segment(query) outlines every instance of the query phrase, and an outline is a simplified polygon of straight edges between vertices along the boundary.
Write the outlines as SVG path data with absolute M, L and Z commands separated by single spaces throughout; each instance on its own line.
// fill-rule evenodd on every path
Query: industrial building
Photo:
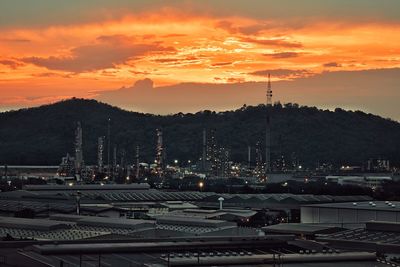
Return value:
M 299 238 L 314 239 L 316 236 L 330 234 L 344 231 L 345 229 L 338 227 L 328 225 L 320 224 L 316 224 L 294 223 L 283 223 L 262 227 L 263 231 L 267 234 L 292 234 L 298 236 Z
M 326 180 L 330 182 L 335 182 L 342 185 L 350 185 L 357 186 L 366 187 L 370 188 L 374 190 L 378 188 L 382 187 L 383 183 L 394 180 L 391 176 L 383 175 L 384 176 L 373 175 L 367 175 L 365 176 L 326 176 Z
M 346 248 L 361 248 L 365 251 L 376 251 L 380 253 L 385 253 L 400 254 L 400 223 L 384 222 L 375 221 L 373 222 L 367 222 L 364 227 L 349 230 L 336 233 L 330 235 L 322 236 L 316 239 L 323 242 L 327 242 L 335 247 Z
M 366 201 L 362 202 L 352 202 L 306 205 L 301 206 L 301 222 L 304 223 L 335 224 L 353 228 L 361 226 L 370 221 L 400 222 L 400 202 L 378 201 Z
M 253 237 L 195 237 L 190 239 L 177 237 L 134 241 L 130 240 L 100 240 L 46 242 L 7 242 L 8 247 L 0 247 L 0 254 L 5 255 L 1 260 L 3 265 L 14 264 L 22 267 L 35 266 L 42 267 L 57 266 L 118 266 L 125 267 L 148 266 L 226 266 L 231 265 L 240 266 L 269 265 L 267 266 L 319 267 L 323 266 L 330 267 L 339 263 L 345 266 L 354 267 L 358 266 L 377 267 L 387 266 L 382 263 L 378 262 L 375 253 L 358 251 L 334 250 L 324 246 L 317 246 L 312 242 L 297 242 L 292 235 Z M 316 249 L 311 250 L 307 248 L 312 247 Z

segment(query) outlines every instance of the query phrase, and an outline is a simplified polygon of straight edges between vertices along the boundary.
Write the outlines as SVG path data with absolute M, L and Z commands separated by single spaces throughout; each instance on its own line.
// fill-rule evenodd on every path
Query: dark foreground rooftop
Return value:
M 8 244 L 8 248 L 0 248 L 0 254 L 7 255 L 5 260 L 22 267 L 39 266 L 116 266 L 121 267 L 152 266 L 208 266 L 212 265 L 219 266 L 290 266 L 294 267 L 319 266 L 331 267 L 340 265 L 353 267 L 364 266 L 386 266 L 376 261 L 376 253 L 329 250 L 313 251 L 289 244 L 293 237 L 285 234 L 285 236 L 237 238 L 233 237 L 204 237 L 187 240 L 182 238 L 129 242 L 111 241 L 99 243 L 95 241 L 85 242 L 70 242 L 54 244 L 50 243 L 44 244 L 19 244 L 19 248 L 11 248 L 17 244 Z
M 386 253 L 396 253 L 400 254 L 400 223 L 382 222 L 372 221 L 365 224 L 365 228 L 359 228 L 345 231 L 317 238 L 317 240 L 327 242 L 336 247 L 343 248 L 361 248 L 367 251 L 376 251 Z

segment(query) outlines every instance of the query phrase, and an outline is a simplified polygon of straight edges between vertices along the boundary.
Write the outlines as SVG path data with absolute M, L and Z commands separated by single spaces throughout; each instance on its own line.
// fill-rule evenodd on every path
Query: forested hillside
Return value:
M 78 121 L 82 122 L 85 161 L 89 164 L 95 163 L 97 154 L 97 138 L 107 134 L 107 119 L 111 118 L 111 143 L 117 146 L 118 151 L 126 150 L 126 160 L 133 161 L 136 146 L 140 145 L 142 161 L 154 161 L 156 136 L 155 129 L 162 127 L 166 149 L 167 161 L 179 160 L 183 162 L 199 159 L 201 152 L 202 129 L 215 129 L 218 145 L 228 148 L 233 161 L 243 161 L 247 160 L 247 146 L 254 146 L 259 139 L 264 144 L 265 134 L 265 120 L 266 109 L 265 105 L 246 107 L 233 111 L 223 112 L 202 111 L 195 114 L 180 114 L 161 116 L 126 111 L 92 100 L 73 99 L 50 105 L 2 113 L 0 115 L 0 164 L 59 164 L 61 157 L 67 153 L 73 154 L 74 132 Z M 388 158 L 394 163 L 400 163 L 400 123 L 362 112 L 354 112 L 337 109 L 333 112 L 312 107 L 300 107 L 295 104 L 277 105 L 270 107 L 273 151 L 273 157 L 283 154 L 288 160 L 295 155 L 303 165 L 314 166 L 317 161 L 323 162 L 358 164 L 370 158 Z

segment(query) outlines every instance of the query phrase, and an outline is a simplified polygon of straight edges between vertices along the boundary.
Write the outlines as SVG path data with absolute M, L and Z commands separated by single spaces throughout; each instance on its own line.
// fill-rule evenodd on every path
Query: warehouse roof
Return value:
M 390 211 L 396 211 L 396 212 L 400 211 L 400 202 L 396 201 L 365 201 L 361 202 L 354 202 L 332 203 L 325 203 L 309 205 L 304 205 L 304 207 L 309 207 L 328 208 L 347 209 L 368 210 L 372 210 L 377 211 L 375 210 Z
M 220 194 L 212 192 L 184 191 L 175 192 L 173 191 L 164 191 L 153 189 L 145 189 L 137 188 L 133 190 L 123 185 L 104 185 L 103 187 L 99 185 L 86 185 L 85 190 L 79 189 L 80 187 L 76 186 L 56 187 L 49 189 L 45 186 L 37 186 L 35 190 L 31 191 L 17 191 L 5 193 L 0 193 L 0 198 L 11 198 L 18 199 L 25 198 L 41 200 L 58 199 L 67 199 L 74 200 L 77 190 L 81 192 L 82 201 L 94 202 L 155 202 L 178 201 L 194 201 L 205 204 L 217 204 L 220 197 L 224 197 L 224 204 L 238 206 L 262 206 L 275 204 L 290 205 L 310 204 L 321 203 L 333 203 L 355 201 L 369 201 L 373 199 L 368 196 L 342 196 L 320 195 L 310 195 L 306 194 L 302 195 L 288 194 Z M 64 191 L 63 187 L 69 189 Z M 171 202 L 170 206 L 175 205 Z
M 25 184 L 24 189 L 30 191 L 37 191 L 70 190 L 126 190 L 148 189 L 150 188 L 149 184 L 145 183 L 135 183 L 133 184 L 84 184 L 62 185 L 26 185 Z
M 29 219 L 25 218 L 5 217 L 0 217 L 0 227 L 9 227 L 21 229 L 38 230 L 51 230 L 63 228 L 69 228 L 69 225 L 64 222 L 57 221 L 44 219 Z
M 303 234 L 308 235 L 323 234 L 332 233 L 336 232 L 343 231 L 343 229 L 338 227 L 323 225 L 312 224 L 298 223 L 283 223 L 281 224 L 272 225 L 264 227 L 263 226 L 263 230 L 268 233 L 278 233 L 283 234 L 281 233 L 290 234 Z
M 236 223 L 224 221 L 222 220 L 215 220 L 205 219 L 194 217 L 173 216 L 171 215 L 163 215 L 156 218 L 157 224 L 165 224 L 182 225 L 191 226 L 212 227 L 219 227 L 232 226 L 236 226 Z
M 349 230 L 317 238 L 317 240 L 334 244 L 344 247 L 352 248 L 357 247 L 361 247 L 368 248 L 372 250 L 378 250 L 387 252 L 387 253 L 391 252 L 400 253 L 400 223 L 380 222 L 376 222 L 372 221 L 367 223 L 365 228 L 361 228 Z
M 258 202 L 262 201 L 287 203 L 288 202 L 308 203 L 329 202 L 334 202 L 357 201 L 367 201 L 372 199 L 371 197 L 362 195 L 350 196 L 343 196 L 321 195 L 312 195 L 308 194 L 300 195 L 291 194 L 287 193 L 288 194 L 215 194 L 204 198 L 203 201 L 210 201 L 214 202 L 218 201 L 219 196 L 224 198 L 224 203 L 237 202 Z

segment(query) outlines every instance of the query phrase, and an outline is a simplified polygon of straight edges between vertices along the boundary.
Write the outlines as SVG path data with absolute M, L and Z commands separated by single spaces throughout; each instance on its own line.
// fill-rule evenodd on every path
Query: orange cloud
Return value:
M 393 23 L 341 23 L 336 21 L 310 20 L 297 27 L 293 22 L 271 18 L 267 20 L 245 17 L 222 17 L 207 15 L 196 15 L 192 12 L 185 13 L 169 9 L 164 9 L 158 12 L 150 12 L 137 15 L 125 15 L 118 19 L 61 26 L 38 27 L 0 28 L 0 36 L 8 36 L 0 39 L 0 98 L 5 99 L 12 99 L 15 104 L 20 99 L 21 106 L 27 103 L 25 99 L 36 96 L 41 98 L 63 96 L 91 97 L 96 92 L 120 87 L 148 77 L 156 84 L 155 88 L 177 84 L 232 84 L 248 82 L 265 82 L 265 74 L 270 71 L 274 80 L 293 80 L 330 70 L 356 71 L 380 68 L 393 68 L 400 67 L 400 25 Z M 160 103 L 160 110 L 168 105 Z
M 91 45 L 80 46 L 72 49 L 70 52 L 71 56 L 60 56 L 62 57 L 51 56 L 46 58 L 36 57 L 23 58 L 22 61 L 26 63 L 31 63 L 52 70 L 61 70 L 73 72 L 81 72 L 92 71 L 102 69 L 113 68 L 120 64 L 124 64 L 129 60 L 133 60 L 146 54 L 151 52 L 170 51 L 174 51 L 173 47 L 164 47 L 158 44 L 137 44 L 127 36 L 120 35 L 116 36 L 101 36 L 97 39 L 99 43 Z

